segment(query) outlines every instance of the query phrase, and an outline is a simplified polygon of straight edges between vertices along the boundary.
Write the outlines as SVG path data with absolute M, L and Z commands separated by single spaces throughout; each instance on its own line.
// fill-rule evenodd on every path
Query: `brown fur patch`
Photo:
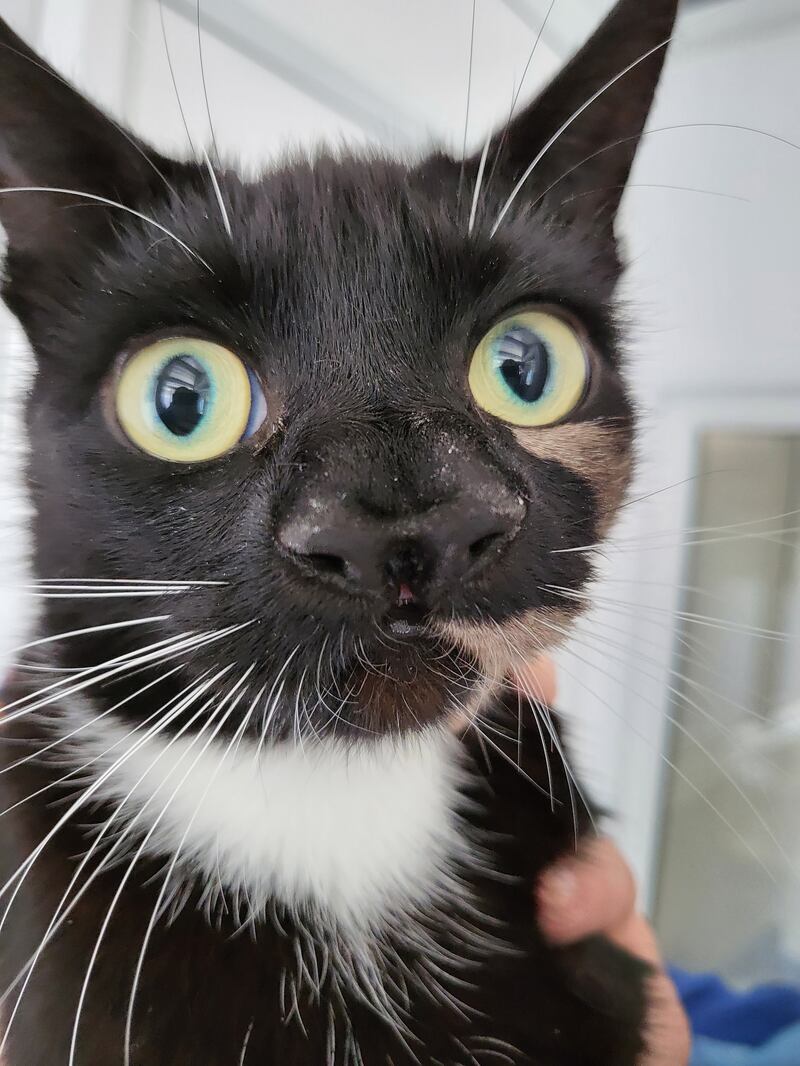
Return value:
M 521 446 L 530 454 L 539 459 L 555 461 L 587 481 L 595 492 L 599 511 L 598 532 L 601 537 L 607 533 L 625 496 L 631 477 L 633 465 L 632 446 L 632 435 L 629 429 L 597 421 L 565 424 L 541 428 L 514 428 L 514 435 Z
M 596 495 L 599 515 L 597 527 L 600 537 L 607 533 L 625 496 L 632 472 L 632 435 L 629 429 L 598 421 L 539 428 L 515 428 L 514 433 L 520 445 L 533 457 L 556 462 L 587 481 Z M 564 608 L 535 609 L 501 623 L 487 624 L 453 621 L 442 625 L 438 632 L 447 639 L 453 641 L 474 659 L 485 676 L 499 683 L 530 664 L 543 654 L 562 644 L 569 638 L 574 622 L 587 606 L 584 601 L 565 602 Z
M 454 621 L 443 624 L 440 630 L 443 636 L 465 650 L 479 665 L 484 675 L 494 681 L 500 682 L 544 653 L 560 645 L 569 637 L 572 624 L 585 606 L 577 603 L 572 606 L 559 609 L 532 610 L 517 618 L 511 618 L 502 623 L 486 624 Z
M 449 637 L 446 648 L 440 645 L 440 641 L 430 642 L 422 647 L 401 643 L 383 648 L 380 655 L 369 661 L 362 657 L 353 664 L 346 677 L 336 688 L 334 703 L 346 692 L 343 725 L 352 719 L 355 728 L 380 733 L 422 728 L 440 719 L 444 710 L 448 715 L 457 710 L 470 714 L 476 713 L 494 690 L 493 680 L 483 677 L 476 657 L 464 651 L 461 643 Z

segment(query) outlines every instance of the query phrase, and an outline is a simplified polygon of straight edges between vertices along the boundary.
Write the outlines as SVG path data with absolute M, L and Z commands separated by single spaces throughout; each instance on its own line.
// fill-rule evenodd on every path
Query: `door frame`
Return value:
M 649 632 L 645 651 L 635 610 L 631 611 L 623 718 L 635 728 L 634 740 L 620 739 L 626 757 L 620 758 L 615 804 L 622 814 L 615 833 L 633 862 L 640 881 L 643 905 L 650 913 L 655 901 L 660 871 L 660 853 L 671 769 L 668 763 L 674 731 L 669 719 L 674 699 L 668 688 L 669 671 L 677 655 L 681 624 L 678 615 L 685 601 L 680 586 L 686 583 L 692 552 L 678 537 L 656 551 L 642 551 L 629 569 L 633 602 L 646 606 L 650 601 L 637 581 L 664 582 L 667 592 L 660 606 L 668 612 L 660 638 Z M 783 388 L 778 383 L 757 393 L 735 389 L 686 392 L 679 390 L 662 393 L 656 427 L 648 443 L 659 458 L 659 481 L 670 488 L 662 494 L 661 506 L 646 509 L 633 535 L 645 538 L 666 530 L 689 530 L 693 525 L 703 435 L 710 431 L 762 432 L 800 434 L 800 387 L 794 382 Z M 658 658 L 664 666 L 645 677 L 636 665 L 641 657 Z M 654 639 L 661 644 L 654 654 Z

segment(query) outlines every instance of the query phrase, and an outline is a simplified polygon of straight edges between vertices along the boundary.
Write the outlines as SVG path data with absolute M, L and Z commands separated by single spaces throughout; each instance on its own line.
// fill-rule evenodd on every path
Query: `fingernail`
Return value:
M 548 919 L 558 919 L 564 911 L 569 910 L 570 906 L 576 897 L 578 888 L 578 876 L 570 864 L 562 863 L 547 871 L 541 878 L 538 895 L 541 909 Z

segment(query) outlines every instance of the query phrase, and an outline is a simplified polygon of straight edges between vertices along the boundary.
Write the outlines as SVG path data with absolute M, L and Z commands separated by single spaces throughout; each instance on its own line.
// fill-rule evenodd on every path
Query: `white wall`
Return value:
M 367 136 L 389 147 L 424 144 L 433 139 L 461 147 L 465 124 L 473 5 L 465 0 L 373 0 L 368 4 L 345 0 L 324 4 L 315 0 L 203 0 L 203 25 L 218 26 L 231 40 L 243 24 L 252 40 L 238 42 L 244 48 L 257 39 L 263 59 L 275 70 L 283 64 L 283 73 L 327 102 L 336 101 Z M 469 143 L 481 145 L 490 125 L 505 120 L 514 90 L 529 57 L 535 37 L 526 22 L 501 0 L 477 3 L 470 103 Z M 558 58 L 543 40 L 525 82 L 529 92 L 554 69 Z M 254 101 L 243 99 L 240 105 L 255 126 L 268 126 L 276 120 L 269 110 L 263 115 Z M 191 24 L 197 15 L 194 0 L 168 0 Z M 318 131 L 308 128 L 299 131 L 301 137 Z
M 678 185 L 744 197 L 746 202 L 689 192 L 641 188 L 628 193 L 625 218 L 633 260 L 627 284 L 640 326 L 631 370 L 646 413 L 641 494 L 669 488 L 632 511 L 631 520 L 639 535 L 690 526 L 693 484 L 676 484 L 695 474 L 691 434 L 715 423 L 796 429 L 800 404 L 800 326 L 797 187 L 800 176 L 800 150 L 742 130 L 701 128 L 653 134 L 646 138 L 633 183 Z M 720 21 L 720 43 L 693 44 L 691 23 L 676 48 L 650 128 L 689 123 L 721 123 L 754 127 L 800 144 L 800 114 L 796 106 L 797 58 L 800 53 L 800 10 L 793 17 L 728 37 Z M 651 872 L 652 827 L 656 812 L 663 736 L 664 674 L 645 682 L 635 661 L 655 652 L 644 640 L 653 641 L 668 662 L 669 631 L 663 632 L 663 617 L 647 625 L 640 614 L 634 619 L 621 708 L 643 740 L 630 732 L 611 745 L 617 753 L 617 803 L 623 808 L 622 835 L 645 875 Z M 670 609 L 679 598 L 673 586 L 682 579 L 683 559 L 676 547 L 620 558 L 620 571 L 639 582 L 669 582 L 667 589 L 641 585 L 630 590 L 632 598 Z M 736 617 L 736 604 L 716 604 L 719 615 Z M 785 14 L 784 5 L 775 5 L 776 14 Z
M 125 110 L 126 120 L 163 151 L 182 155 L 187 153 L 189 135 L 198 150 L 211 149 L 211 124 L 218 149 L 224 157 L 237 160 L 248 170 L 262 166 L 266 160 L 287 150 L 324 140 L 334 143 L 363 141 L 363 130 L 319 101 L 302 92 L 213 36 L 204 34 L 202 70 L 195 23 L 169 9 L 164 10 L 163 30 L 157 3 L 139 4 L 135 17 Z M 173 84 L 167 57 L 168 46 L 177 88 Z M 203 82 L 204 70 L 209 103 L 207 111 Z

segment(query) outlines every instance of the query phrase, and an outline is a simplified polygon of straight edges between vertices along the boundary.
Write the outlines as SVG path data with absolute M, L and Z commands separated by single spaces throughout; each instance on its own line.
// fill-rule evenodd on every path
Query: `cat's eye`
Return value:
M 256 432 L 266 419 L 267 407 L 264 393 L 255 376 L 235 354 L 220 345 L 198 338 L 168 338 L 134 352 L 123 366 L 116 383 L 114 402 L 117 422 L 130 441 L 144 452 L 167 461 L 181 463 L 203 462 L 219 457 Z
M 562 421 L 578 406 L 585 394 L 589 378 L 589 364 L 585 347 L 581 337 L 564 318 L 543 309 L 522 311 L 504 318 L 487 333 L 474 352 L 469 371 L 469 385 L 475 401 L 484 411 L 512 425 L 523 427 L 542 427 Z

